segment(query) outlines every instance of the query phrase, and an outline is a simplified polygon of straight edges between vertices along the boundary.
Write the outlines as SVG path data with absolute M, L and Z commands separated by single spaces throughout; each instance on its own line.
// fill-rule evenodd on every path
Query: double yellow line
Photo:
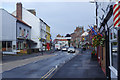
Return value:
M 42 76 L 40 80 L 43 80 L 41 79 L 45 80 L 45 78 L 47 78 L 51 75 L 53 71 L 55 71 L 56 68 L 52 67 L 54 68 L 50 69 L 49 73 L 48 71 L 44 76 Z

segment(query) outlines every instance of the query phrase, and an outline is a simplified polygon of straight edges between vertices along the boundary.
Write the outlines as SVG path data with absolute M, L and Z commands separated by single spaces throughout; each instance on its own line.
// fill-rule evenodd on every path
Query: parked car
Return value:
M 117 52 L 117 46 L 113 46 L 112 48 L 112 52 Z
M 86 48 L 83 44 L 82 47 L 81 47 L 84 52 L 86 49 Z
M 67 51 L 67 47 L 62 47 L 62 51 Z
M 75 48 L 73 47 L 69 47 L 68 49 L 68 53 L 75 53 Z

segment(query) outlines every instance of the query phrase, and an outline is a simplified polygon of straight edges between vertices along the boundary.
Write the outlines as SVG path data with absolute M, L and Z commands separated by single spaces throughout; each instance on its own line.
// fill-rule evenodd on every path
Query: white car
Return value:
M 67 48 L 66 47 L 62 47 L 62 51 L 67 51 Z
M 117 46 L 113 46 L 112 48 L 112 52 L 117 52 Z
M 75 48 L 73 47 L 69 47 L 68 49 L 68 53 L 75 53 Z

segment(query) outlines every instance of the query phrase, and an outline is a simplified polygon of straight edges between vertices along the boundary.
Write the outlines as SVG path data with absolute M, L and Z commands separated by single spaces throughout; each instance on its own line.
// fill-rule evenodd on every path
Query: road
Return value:
M 46 78 L 50 76 L 48 75 L 51 75 L 54 70 L 58 68 L 57 67 L 63 64 L 67 61 L 74 57 L 75 55 L 76 54 L 71 54 L 66 52 L 58 51 L 60 52 L 56 52 L 50 55 L 55 55 L 41 60 L 38 60 L 37 58 L 37 60 L 30 63 L 27 63 L 27 64 L 16 67 L 10 70 L 5 71 L 2 73 L 2 77 L 5 78 Z M 29 59 L 28 60 L 29 62 Z
M 105 80 L 105 78 L 106 80 L 105 75 L 99 65 L 97 61 L 96 60 L 92 60 L 91 57 L 91 51 L 89 50 L 87 50 L 82 53 L 77 54 L 76 57 L 75 57 L 68 62 L 64 64 L 64 65 L 51 75 L 51 78 L 55 80 L 57 77 L 57 79 L 60 78 L 65 78 L 65 79 L 66 80 L 66 78 L 67 78 L 71 79 L 70 78 L 74 79 L 77 78 L 82 80 L 86 79 L 89 80 L 93 79 L 91 80 Z M 98 79 L 95 79 L 96 78 Z

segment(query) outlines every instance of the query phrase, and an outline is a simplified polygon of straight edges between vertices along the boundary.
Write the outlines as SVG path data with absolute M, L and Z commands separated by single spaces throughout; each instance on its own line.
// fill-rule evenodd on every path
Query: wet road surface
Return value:
M 103 80 L 106 79 L 104 74 L 99 65 L 97 61 L 93 60 L 95 61 L 91 60 L 91 54 L 90 56 L 91 51 L 90 50 L 86 50 L 88 51 L 84 51 L 83 53 L 76 54 L 78 55 L 72 59 L 68 62 L 63 65 L 59 70 L 54 73 L 53 74 L 51 77 L 52 78 L 86 78 L 84 79 L 88 78 L 86 79 L 92 78 L 90 79 L 99 78 L 103 78 Z
M 50 70 L 54 67 L 55 69 L 56 65 L 58 65 L 65 62 L 65 61 L 70 59 L 71 58 L 75 56 L 74 54 L 70 54 L 66 52 L 62 52 L 60 51 L 53 54 L 56 56 L 54 56 L 49 58 L 34 62 L 31 63 L 20 67 L 17 67 L 11 70 L 3 72 L 2 75 L 3 78 L 41 78 L 43 76 Z

